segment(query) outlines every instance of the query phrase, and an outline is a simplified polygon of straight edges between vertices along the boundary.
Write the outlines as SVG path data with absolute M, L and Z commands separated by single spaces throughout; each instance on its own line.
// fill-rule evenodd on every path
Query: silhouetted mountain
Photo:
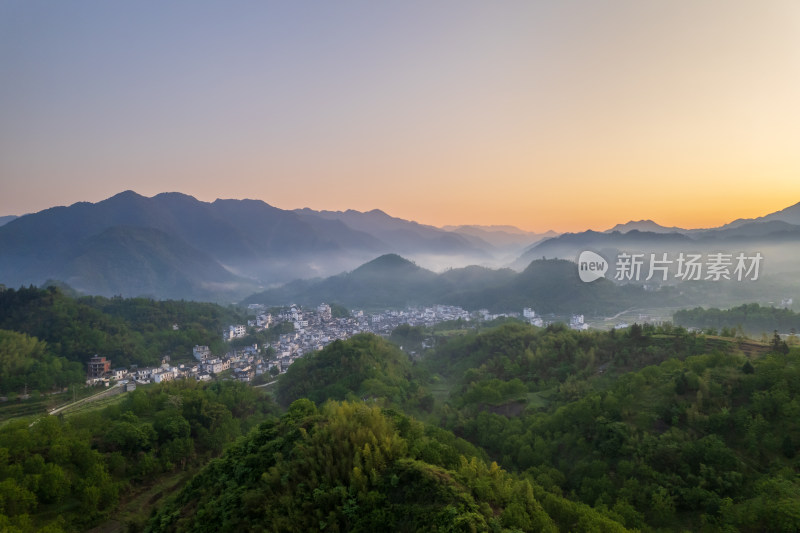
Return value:
M 0 227 L 0 283 L 10 286 L 40 284 L 46 280 L 65 280 L 88 293 L 166 296 L 217 300 L 240 298 L 258 286 L 275 286 L 293 279 L 321 278 L 353 269 L 379 254 L 400 253 L 426 269 L 442 270 L 453 266 L 475 264 L 490 266 L 508 263 L 528 234 L 512 227 L 461 226 L 450 231 L 392 217 L 381 211 L 284 211 L 257 200 L 218 200 L 208 203 L 180 193 L 164 193 L 148 198 L 127 190 L 98 203 L 82 202 L 18 217 Z M 752 221 L 741 221 L 713 230 L 692 230 L 687 234 L 638 231 L 566 234 L 530 245 L 512 265 L 521 270 L 540 257 L 575 259 L 580 252 L 588 248 L 609 257 L 620 250 L 643 252 L 706 251 L 760 251 L 769 261 L 770 269 L 787 274 L 796 272 L 797 258 L 791 254 L 799 240 L 800 204 Z M 391 302 L 422 302 L 450 291 L 468 292 L 485 288 L 451 281 L 448 274 L 423 290 L 408 285 L 409 292 Z M 359 270 L 343 275 L 354 294 L 376 291 L 373 303 L 384 301 L 393 290 L 378 285 L 392 276 L 383 268 L 375 281 Z M 504 275 L 483 273 L 479 275 L 498 280 Z M 630 224 L 654 227 L 652 222 L 642 221 Z
M 800 244 L 800 203 L 781 211 L 756 219 L 741 219 L 719 228 L 696 230 L 663 227 L 649 220 L 628 223 L 615 226 L 620 231 L 569 233 L 535 244 L 520 255 L 511 266 L 519 270 L 536 258 L 553 257 L 574 260 L 583 250 L 593 250 L 610 257 L 621 251 L 646 253 L 669 253 L 682 252 L 709 253 L 724 252 L 733 254 L 741 252 L 769 252 L 771 265 L 775 272 L 792 268 L 798 258 L 795 247 L 780 247 L 787 244 Z M 636 228 L 650 228 L 655 231 L 641 231 Z
M 41 283 L 47 279 L 74 280 L 77 288 L 90 292 L 135 295 L 133 291 L 159 296 L 162 289 L 169 288 L 170 297 L 218 299 L 251 292 L 257 283 L 274 284 L 296 278 L 328 275 L 354 267 L 391 246 L 366 233 L 349 227 L 341 221 L 278 209 L 258 200 L 217 200 L 210 204 L 181 193 L 163 193 L 148 199 L 130 190 L 94 204 L 82 202 L 66 207 L 57 207 L 21 217 L 0 228 L 0 282 L 10 286 Z M 131 230 L 103 233 L 119 227 L 157 230 L 132 239 Z M 423 251 L 447 246 L 443 238 L 422 245 Z M 186 279 L 180 280 L 179 264 L 186 267 Z M 155 273 L 165 274 L 170 281 L 158 281 Z M 441 232 L 446 238 L 458 240 L 458 236 Z M 124 239 L 116 247 L 112 238 Z M 199 268 L 199 262 L 206 262 L 209 268 Z M 149 237 L 155 239 L 145 246 Z
M 551 231 L 540 233 L 528 232 L 512 226 L 492 226 L 462 225 L 460 226 L 444 226 L 442 229 L 467 236 L 476 237 L 486 242 L 490 243 L 497 248 L 503 248 L 511 250 L 530 246 L 547 238 L 556 237 L 558 233 Z
M 597 316 L 615 313 L 627 308 L 657 301 L 663 305 L 668 305 L 666 298 L 673 296 L 662 293 L 650 293 L 632 285 L 620 286 L 606 279 L 600 279 L 591 283 L 583 283 L 578 276 L 577 264 L 569 260 L 547 259 L 532 261 L 524 271 L 516 275 L 503 285 L 461 292 L 453 293 L 448 302 L 470 309 L 482 307 L 497 311 L 522 309 L 524 307 L 533 307 L 537 313 L 546 314 L 552 313 L 563 316 L 578 313 Z
M 316 211 L 306 208 L 294 211 L 305 217 L 311 217 L 342 222 L 349 228 L 366 233 L 383 242 L 385 251 L 403 254 L 425 254 L 468 255 L 480 258 L 490 258 L 486 251 L 493 246 L 477 237 L 461 235 L 431 226 L 393 217 L 378 209 L 367 212 L 361 212 L 353 210 L 341 211 Z
M 735 226 L 703 231 L 691 234 L 691 237 L 698 240 L 730 239 L 749 240 L 747 239 L 757 238 L 763 242 L 764 238 L 771 239 L 796 238 L 800 237 L 800 226 L 779 220 L 770 220 L 772 221 L 750 222 Z
M 249 287 L 256 288 L 256 284 L 234 275 L 223 267 L 208 254 L 192 247 L 182 240 L 153 228 L 114 226 L 79 243 L 65 262 L 62 271 L 68 284 L 79 291 L 107 296 L 119 295 L 128 296 L 142 295 L 159 298 L 186 299 L 201 299 L 211 293 L 234 295 Z
M 590 230 L 582 233 L 567 233 L 534 245 L 528 249 L 511 265 L 515 268 L 523 268 L 533 260 L 539 258 L 557 258 L 575 261 L 580 253 L 585 250 L 593 250 L 614 255 L 619 250 L 632 250 L 644 252 L 671 251 L 678 248 L 691 249 L 691 245 L 695 242 L 690 237 L 677 233 L 664 233 L 642 232 L 634 229 L 624 233 L 617 232 L 607 233 L 602 233 Z
M 451 269 L 444 272 L 439 275 L 439 281 L 447 284 L 454 289 L 461 287 L 492 287 L 504 285 L 512 280 L 517 274 L 514 270 L 506 268 L 502 269 L 490 269 L 485 267 L 475 266 L 467 266 L 469 267 Z
M 10 215 L 6 216 L 0 216 L 0 226 L 2 226 L 18 218 L 16 215 Z
M 682 228 L 674 227 L 666 227 L 658 224 L 651 220 L 640 220 L 638 221 L 630 221 L 624 224 L 618 224 L 612 228 L 604 232 L 607 233 L 611 233 L 615 232 L 626 233 L 632 230 L 636 230 L 642 232 L 665 233 L 684 233 L 688 230 Z
M 436 287 L 437 274 L 422 268 L 395 254 L 388 254 L 379 257 L 363 265 L 352 271 L 315 282 L 298 281 L 248 297 L 243 303 L 253 303 L 268 302 L 272 304 L 316 304 L 323 301 L 333 301 L 349 307 L 381 308 L 386 307 L 401 307 L 428 303 L 429 295 Z
M 738 219 L 721 227 L 720 229 L 726 229 L 738 227 L 748 223 L 757 222 L 782 221 L 795 225 L 800 225 L 800 201 L 798 203 L 776 212 L 764 216 L 751 219 Z
M 586 284 L 579 279 L 576 263 L 564 260 L 538 260 L 533 262 L 521 274 L 509 269 L 493 270 L 481 267 L 468 267 L 437 274 L 421 268 L 397 255 L 386 255 L 368 263 L 349 273 L 314 282 L 298 281 L 248 297 L 242 304 L 260 303 L 270 305 L 286 305 L 295 303 L 312 306 L 324 301 L 334 301 L 350 308 L 377 310 L 418 305 L 447 304 L 462 306 L 471 310 L 486 308 L 498 312 L 533 307 L 540 313 L 584 313 L 599 314 L 617 312 L 634 304 L 642 304 L 664 295 L 644 291 L 640 287 L 619 286 L 605 279 Z

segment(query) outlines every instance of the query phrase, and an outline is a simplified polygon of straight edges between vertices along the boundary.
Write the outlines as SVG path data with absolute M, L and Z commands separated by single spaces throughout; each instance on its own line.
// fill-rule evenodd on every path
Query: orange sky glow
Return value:
M 800 201 L 800 2 L 717 0 L 699 3 L 614 1 L 603 3 L 576 0 L 550 3 L 421 2 L 348 2 L 335 5 L 267 2 L 246 9 L 225 3 L 208 4 L 8 3 L 0 4 L 0 213 L 20 214 L 81 201 L 98 201 L 129 188 L 147 196 L 176 190 L 209 202 L 217 198 L 257 198 L 280 208 L 383 210 L 389 214 L 429 224 L 511 224 L 531 231 L 603 230 L 628 220 L 651 219 L 665 226 L 715 227 L 738 218 L 758 217 Z

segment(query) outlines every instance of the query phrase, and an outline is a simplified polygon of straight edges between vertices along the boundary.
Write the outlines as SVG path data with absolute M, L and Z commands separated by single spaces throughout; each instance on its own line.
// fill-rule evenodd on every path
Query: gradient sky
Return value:
M 649 218 L 668 226 L 711 227 L 739 218 L 763 215 L 800 202 L 800 2 L 771 0 L 665 1 L 435 1 L 137 2 L 4 0 L 0 5 L 0 214 L 19 214 L 80 201 L 98 201 L 129 188 L 147 196 L 177 190 L 209 202 L 217 198 L 258 198 L 280 208 L 384 210 L 390 214 L 431 224 L 512 224 L 531 230 L 575 231 L 606 228 L 627 220 Z

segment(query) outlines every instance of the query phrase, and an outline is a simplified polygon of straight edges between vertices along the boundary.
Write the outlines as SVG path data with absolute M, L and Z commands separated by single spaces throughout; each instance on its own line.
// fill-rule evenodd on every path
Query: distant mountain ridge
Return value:
M 800 203 L 774 213 L 754 219 L 740 219 L 717 228 L 705 229 L 687 229 L 662 226 L 651 220 L 630 221 L 603 232 L 589 230 L 578 233 L 567 233 L 536 243 L 526 250 L 510 264 L 514 269 L 521 269 L 537 258 L 560 258 L 575 261 L 580 253 L 585 250 L 604 251 L 609 257 L 621 251 L 648 253 L 677 253 L 684 252 L 715 253 L 761 252 L 770 257 L 770 265 L 777 271 L 789 270 L 796 272 L 800 248 L 785 246 L 793 244 L 800 245 Z
M 800 201 L 798 203 L 773 213 L 764 216 L 751 219 L 738 219 L 721 227 L 720 229 L 725 229 L 736 228 L 749 223 L 758 222 L 781 221 L 796 225 L 800 225 Z
M 496 226 L 462 225 L 460 226 L 444 226 L 442 229 L 456 233 L 476 237 L 493 243 L 495 246 L 508 249 L 513 250 L 521 246 L 529 246 L 545 239 L 554 237 L 560 235 L 552 230 L 542 233 L 528 232 L 515 227 L 506 225 Z
M 636 230 L 642 232 L 665 233 L 684 233 L 689 231 L 685 229 L 676 227 L 665 227 L 651 220 L 647 219 L 648 220 L 630 221 L 624 224 L 618 224 L 612 228 L 604 232 L 607 233 L 611 233 L 615 232 L 626 233 L 632 230 Z
M 383 244 L 385 251 L 404 254 L 419 252 L 441 254 L 471 254 L 478 258 L 488 258 L 486 251 L 492 245 L 476 237 L 462 235 L 428 225 L 393 217 L 378 209 L 365 212 L 352 210 L 342 211 L 315 211 L 308 208 L 304 208 L 293 211 L 303 217 L 312 218 L 320 218 L 330 221 L 337 221 L 353 229 L 370 235 Z
M 0 226 L 2 226 L 18 218 L 16 215 L 9 215 L 5 216 L 0 216 Z
M 717 229 L 672 231 L 648 219 L 616 226 L 620 231 L 579 233 L 559 235 L 530 233 L 511 226 L 450 226 L 440 228 L 394 217 L 380 210 L 346 211 L 282 210 L 257 199 L 201 201 L 176 191 L 147 197 L 128 190 L 96 203 L 80 202 L 12 218 L 0 227 L 0 283 L 12 287 L 62 279 L 79 291 L 91 294 L 199 299 L 231 302 L 266 287 L 277 287 L 292 280 L 322 278 L 352 270 L 378 256 L 397 253 L 429 271 L 472 265 L 483 267 L 461 276 L 467 281 L 482 277 L 494 285 L 500 274 L 485 274 L 491 269 L 508 264 L 521 272 L 535 259 L 546 258 L 574 259 L 586 248 L 605 254 L 621 250 L 676 252 L 682 250 L 715 251 L 760 251 L 767 257 L 771 269 L 793 275 L 800 260 L 793 252 L 800 243 L 800 203 L 759 219 L 738 220 Z M 438 279 L 452 286 L 455 273 Z M 439 293 L 428 287 L 427 294 Z
M 274 286 L 294 279 L 320 277 L 348 270 L 384 253 L 402 253 L 429 266 L 495 262 L 496 246 L 475 236 L 460 234 L 393 217 L 381 211 L 316 212 L 309 209 L 293 211 L 276 208 L 260 200 L 224 200 L 204 203 L 189 195 L 173 192 L 147 197 L 126 190 L 98 203 L 80 202 L 10 219 L 0 230 L 0 282 L 10 287 L 42 283 L 46 280 L 64 280 L 78 290 L 89 294 L 205 299 L 228 301 L 250 294 L 260 286 Z
M 494 270 L 475 266 L 453 269 L 439 274 L 426 270 L 395 254 L 389 254 L 377 258 L 350 272 L 320 280 L 302 280 L 252 295 L 240 303 L 245 304 L 287 305 L 293 303 L 315 306 L 321 302 L 335 302 L 348 307 L 370 310 L 439 304 L 459 305 L 471 310 L 486 308 L 495 312 L 515 310 L 533 306 L 537 312 L 566 314 L 582 312 L 600 314 L 612 311 L 617 312 L 632 305 L 652 300 L 653 296 L 637 287 L 620 287 L 607 280 L 587 284 L 580 281 L 575 263 L 563 260 L 539 260 L 532 262 L 521 274 L 509 269 Z
M 95 249 L 90 246 L 92 239 L 113 228 L 144 228 L 160 232 L 161 240 L 169 238 L 170 246 L 154 246 L 145 239 L 127 239 L 124 255 L 138 257 L 142 270 L 130 271 L 129 283 L 118 277 L 116 283 L 106 284 L 93 277 L 77 289 L 92 293 L 133 295 L 158 293 L 160 285 L 142 285 L 142 277 L 159 263 L 184 264 L 195 263 L 200 256 L 211 267 L 206 269 L 204 279 L 190 283 L 204 285 L 240 283 L 246 278 L 254 278 L 242 288 L 228 285 L 232 295 L 257 285 L 257 280 L 285 279 L 290 276 L 315 274 L 310 262 L 299 264 L 300 257 L 339 253 L 346 248 L 363 250 L 372 255 L 375 245 L 372 239 L 347 228 L 343 231 L 334 224 L 311 224 L 293 213 L 278 209 L 256 200 L 202 202 L 182 193 L 162 193 L 149 199 L 129 190 L 94 204 L 83 202 L 67 207 L 57 207 L 21 217 L 0 228 L 0 278 L 8 285 L 40 283 L 43 278 L 66 279 L 75 274 L 70 265 L 91 264 L 108 275 L 111 264 L 119 264 L 119 258 L 106 257 L 107 261 L 98 261 Z M 169 260 L 162 256 L 167 250 L 174 255 Z M 197 297 L 199 293 L 191 292 L 185 297 Z M 75 255 L 82 252 L 89 255 L 84 258 Z M 122 230 L 117 236 L 130 235 Z

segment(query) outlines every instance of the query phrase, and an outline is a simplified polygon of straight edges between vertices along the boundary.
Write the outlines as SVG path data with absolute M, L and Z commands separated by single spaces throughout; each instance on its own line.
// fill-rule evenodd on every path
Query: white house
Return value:
M 322 320 L 326 321 L 331 320 L 332 314 L 331 306 L 325 303 L 321 303 L 317 308 L 317 312 Z
M 173 380 L 176 375 L 172 372 L 160 372 L 162 373 L 153 374 L 152 379 L 153 383 L 160 383 Z
M 246 325 L 231 325 L 225 335 L 223 335 L 225 340 L 231 340 L 231 339 L 244 337 L 246 334 Z
M 210 357 L 211 353 L 209 346 L 204 346 L 196 345 L 193 349 L 193 353 L 194 357 L 198 360 L 202 360 L 206 358 Z

